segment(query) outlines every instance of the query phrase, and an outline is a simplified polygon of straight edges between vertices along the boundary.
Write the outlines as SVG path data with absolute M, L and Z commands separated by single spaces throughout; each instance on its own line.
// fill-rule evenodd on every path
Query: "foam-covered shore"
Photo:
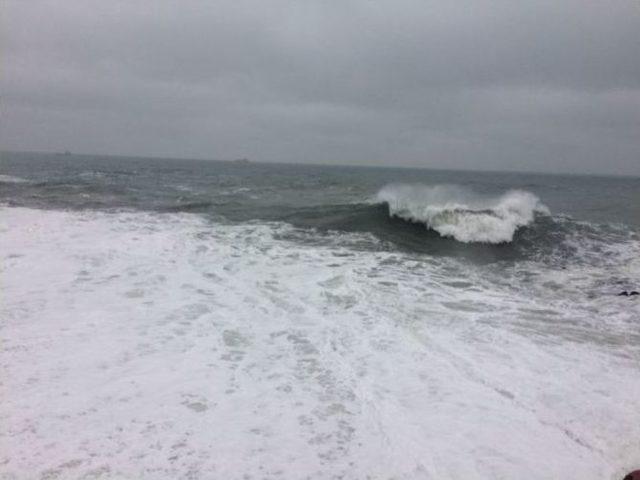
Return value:
M 608 273 L 577 266 L 559 272 L 529 263 L 498 272 L 448 259 L 388 252 L 355 251 L 346 247 L 349 238 L 336 236 L 335 245 L 309 246 L 280 239 L 292 227 L 281 224 L 218 225 L 192 214 L 64 212 L 2 207 L 0 211 L 1 329 L 0 475 L 4 478 L 111 478 L 162 479 L 191 478 L 425 478 L 444 479 L 549 478 L 615 479 L 638 465 L 640 375 L 637 324 L 640 301 L 612 296 L 584 298 L 584 286 Z

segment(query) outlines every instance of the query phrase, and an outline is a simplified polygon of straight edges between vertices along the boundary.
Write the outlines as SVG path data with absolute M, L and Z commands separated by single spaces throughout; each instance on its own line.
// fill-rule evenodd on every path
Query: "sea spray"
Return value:
M 442 185 L 430 186 L 422 185 L 392 184 L 384 187 L 377 193 L 377 201 L 388 204 L 390 215 L 409 221 L 423 224 L 444 236 L 451 237 L 458 241 L 467 243 L 472 242 L 497 243 L 511 242 L 518 228 L 528 225 L 534 220 L 536 213 L 549 214 L 548 208 L 534 194 L 521 190 L 510 190 L 497 197 L 485 197 L 467 189 L 453 185 Z

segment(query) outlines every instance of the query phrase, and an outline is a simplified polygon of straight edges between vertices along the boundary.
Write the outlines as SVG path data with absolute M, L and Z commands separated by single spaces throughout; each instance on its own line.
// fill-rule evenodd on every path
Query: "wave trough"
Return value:
M 420 185 L 392 184 L 384 187 L 378 192 L 376 200 L 388 205 L 390 215 L 415 223 L 420 223 L 446 237 L 451 237 L 458 241 L 466 243 L 478 242 L 495 244 L 511 242 L 516 231 L 521 227 L 526 226 L 534 221 L 536 214 L 549 214 L 548 208 L 532 193 L 522 190 L 510 190 L 497 197 L 482 196 L 470 190 L 454 185 L 438 185 L 432 186 Z

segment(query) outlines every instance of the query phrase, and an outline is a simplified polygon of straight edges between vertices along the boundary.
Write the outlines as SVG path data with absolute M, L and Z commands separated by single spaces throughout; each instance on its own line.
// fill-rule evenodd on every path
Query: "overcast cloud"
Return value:
M 457 0 L 204 1 L 6 0 L 1 4 L 1 149 L 85 152 L 221 159 L 247 157 L 257 161 L 336 163 L 487 169 L 640 174 L 640 1 L 590 0 Z

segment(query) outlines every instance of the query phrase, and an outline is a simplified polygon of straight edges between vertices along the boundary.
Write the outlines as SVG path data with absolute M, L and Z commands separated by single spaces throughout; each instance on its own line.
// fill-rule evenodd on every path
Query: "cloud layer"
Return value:
M 2 149 L 57 150 L 220 159 L 242 157 L 268 161 L 342 163 L 460 168 L 562 171 L 578 173 L 640 173 L 640 5 L 637 1 L 599 2 L 590 0 L 540 1 L 349 0 L 345 1 L 185 1 L 6 0 L 3 7 L 1 43 Z

